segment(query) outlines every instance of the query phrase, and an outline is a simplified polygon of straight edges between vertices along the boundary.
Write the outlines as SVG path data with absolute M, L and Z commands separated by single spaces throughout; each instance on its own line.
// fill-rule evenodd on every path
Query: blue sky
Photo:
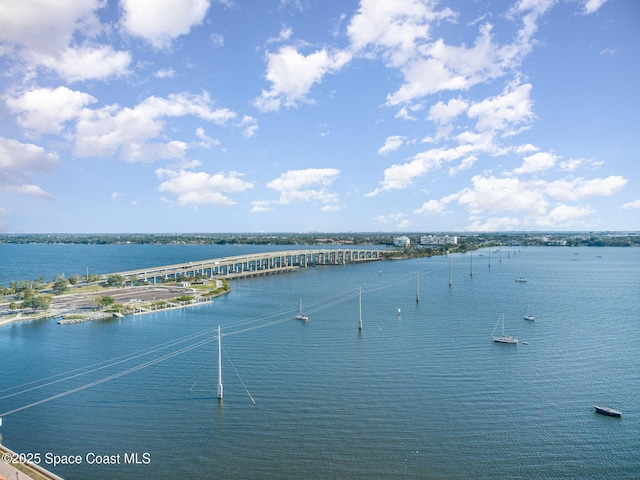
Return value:
M 0 233 L 71 232 L 266 232 L 636 230 L 640 228 L 640 169 L 637 154 L 640 102 L 640 2 L 629 0 L 523 0 L 515 1 L 425 0 L 169 0 L 150 2 L 127 0 L 0 0 Z

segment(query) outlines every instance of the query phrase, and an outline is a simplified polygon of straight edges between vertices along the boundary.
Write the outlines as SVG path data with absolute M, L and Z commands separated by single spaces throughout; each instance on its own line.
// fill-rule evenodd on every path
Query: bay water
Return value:
M 640 478 L 640 248 L 505 247 L 473 252 L 451 255 L 451 286 L 447 256 L 302 269 L 298 272 L 232 281 L 230 293 L 206 305 L 108 321 L 61 326 L 52 321 L 25 322 L 0 328 L 0 414 L 5 414 L 0 429 L 3 443 L 17 452 L 41 454 L 41 465 L 68 479 L 142 478 L 299 479 Z M 82 274 L 87 266 L 100 273 L 283 248 L 279 247 L 146 246 L 132 245 L 0 245 L 3 267 L 1 284 L 13 279 L 48 277 L 64 272 Z M 496 344 L 490 335 L 503 314 L 506 333 L 520 339 L 517 346 Z M 216 398 L 218 367 L 217 326 L 221 326 L 223 401 Z M 608 405 L 624 412 L 620 419 L 595 414 L 593 404 Z M 43 461 L 54 456 L 80 456 L 80 464 L 54 466 Z M 309 322 L 294 319 L 301 297 Z M 534 323 L 523 319 L 524 311 L 536 317 Z M 359 332 L 360 291 L 363 329 Z

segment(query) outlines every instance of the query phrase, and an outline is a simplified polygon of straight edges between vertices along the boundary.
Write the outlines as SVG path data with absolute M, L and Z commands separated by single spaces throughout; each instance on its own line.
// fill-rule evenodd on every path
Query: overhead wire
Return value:
M 46 381 L 63 375 L 67 375 L 60 379 L 51 381 L 0 397 L 1 400 L 39 389 L 108 368 L 157 352 L 211 333 L 216 331 L 214 329 L 190 335 L 174 341 L 165 343 L 147 350 L 144 350 L 139 353 L 132 353 L 109 360 L 99 362 L 89 366 L 83 367 L 66 372 L 30 382 L 3 390 L 2 393 Z
M 16 396 L 119 365 L 175 346 L 185 342 L 216 333 L 216 329 L 211 329 L 186 336 L 137 353 L 136 352 L 100 362 L 63 373 L 54 375 L 0 391 L 2 393 L 40 383 L 41 384 L 2 396 L 0 400 Z M 216 335 L 143 363 L 125 370 L 71 389 L 59 393 L 29 404 L 0 414 L 0 417 L 9 415 L 92 387 L 113 380 L 172 358 L 207 344 L 217 339 Z M 250 319 L 226 325 L 225 329 L 247 325 L 273 318 L 270 322 L 250 326 L 222 334 L 221 337 L 235 335 L 269 327 L 290 321 L 293 309 L 287 309 Z M 317 313 L 352 299 L 359 295 L 357 290 L 352 292 L 342 293 L 310 304 L 311 308 L 308 313 Z M 364 290 L 364 294 L 388 289 L 409 281 L 416 277 L 412 275 L 407 275 L 391 283 L 385 282 L 381 286 Z M 245 389 L 251 399 L 255 402 L 243 383 Z M 234 369 L 242 381 L 234 365 Z M 437 267 L 433 272 L 443 267 Z M 54 379 L 66 375 L 62 378 Z
M 163 356 L 128 369 L 118 373 L 113 374 L 109 376 L 51 396 L 46 398 L 32 403 L 6 412 L 0 413 L 0 417 L 4 417 L 35 406 L 69 395 L 126 375 L 182 354 L 192 350 L 215 340 L 215 338 L 210 338 L 201 341 L 194 345 L 189 346 Z

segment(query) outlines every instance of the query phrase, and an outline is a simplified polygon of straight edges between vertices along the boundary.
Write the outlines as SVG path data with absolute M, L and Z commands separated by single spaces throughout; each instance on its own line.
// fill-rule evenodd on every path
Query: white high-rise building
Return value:
M 394 237 L 394 244 L 395 246 L 404 247 L 410 246 L 410 241 L 409 237 L 405 236 Z
M 429 235 L 425 236 L 422 236 L 420 240 L 420 245 L 429 245 L 429 246 L 433 245 L 437 246 L 446 245 L 457 245 L 457 236 L 450 236 L 446 235 L 442 236 Z

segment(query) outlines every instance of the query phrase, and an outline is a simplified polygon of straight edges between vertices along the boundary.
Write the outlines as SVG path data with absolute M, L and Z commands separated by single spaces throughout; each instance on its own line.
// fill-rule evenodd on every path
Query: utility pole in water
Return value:
M 221 339 L 220 326 L 218 326 L 218 375 L 217 396 L 218 400 L 223 398 L 222 371 L 221 364 Z
M 361 295 L 362 289 L 360 285 L 359 290 L 359 331 L 363 330 L 362 329 L 362 308 Z

